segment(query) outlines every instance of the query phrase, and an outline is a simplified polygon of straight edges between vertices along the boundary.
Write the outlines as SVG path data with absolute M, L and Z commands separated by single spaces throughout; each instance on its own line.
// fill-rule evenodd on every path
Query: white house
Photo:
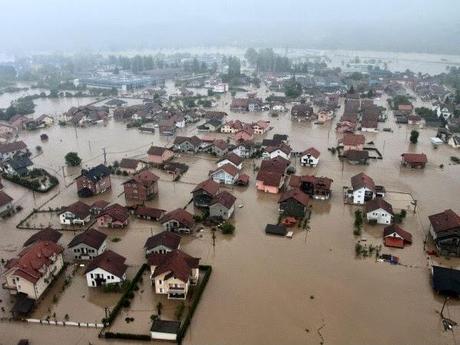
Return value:
M 152 236 L 147 239 L 144 247 L 146 255 L 154 253 L 159 254 L 165 254 L 172 251 L 180 248 L 181 236 L 169 231 L 164 231 L 160 233 Z
M 351 193 L 353 204 L 358 204 L 363 205 L 367 201 L 374 199 L 376 195 L 375 190 L 375 184 L 372 178 L 363 173 L 353 176 L 351 179 L 352 188 Z
M 210 173 L 209 175 L 215 182 L 224 184 L 233 185 L 238 180 L 239 176 L 239 170 L 233 165 L 229 163 L 227 163 L 218 168 Z
M 65 208 L 63 212 L 59 216 L 61 225 L 77 225 L 82 226 L 86 224 L 90 221 L 91 215 L 90 210 L 90 206 L 80 201 L 78 201 Z
M 179 250 L 174 250 L 165 254 L 160 254 L 154 253 L 149 255 L 147 259 L 151 270 L 151 275 L 150 277 L 155 288 L 155 293 L 160 294 L 166 294 L 169 299 L 185 300 L 190 286 L 197 283 L 199 276 L 199 258 L 195 258 Z
M 71 241 L 68 246 L 70 256 L 76 260 L 91 260 L 104 252 L 107 246 L 107 235 L 94 229 L 89 229 L 84 232 L 76 235 Z
M 292 151 L 291 147 L 283 143 L 276 147 L 274 146 L 269 146 L 265 148 L 264 152 L 262 153 L 262 157 L 265 159 L 272 159 L 277 157 L 281 157 L 285 159 L 290 160 L 291 152 Z
M 220 160 L 217 163 L 217 167 L 219 167 L 219 168 L 227 164 L 231 164 L 232 165 L 236 168 L 240 170 L 242 169 L 243 165 L 243 159 L 239 156 L 236 154 L 232 152 L 230 152 Z
M 314 147 L 310 147 L 301 154 L 300 160 L 300 164 L 303 166 L 316 167 L 319 161 L 320 152 L 316 149 Z
M 126 258 L 110 250 L 108 250 L 97 256 L 88 264 L 85 273 L 88 287 L 97 287 L 112 284 L 119 284 L 126 280 L 126 275 L 127 265 L 125 264 Z
M 379 224 L 383 224 L 388 225 L 392 223 L 394 214 L 391 204 L 390 204 L 381 198 L 376 198 L 365 203 L 365 209 L 366 217 L 368 221 L 375 221 Z
M 226 83 L 219 83 L 215 85 L 214 85 L 212 89 L 213 92 L 216 93 L 224 93 L 228 91 L 228 84 Z
M 37 241 L 23 249 L 19 254 L 17 258 L 12 259 L 7 262 L 5 267 L 6 271 L 2 274 L 5 278 L 4 288 L 9 290 L 11 294 L 17 294 L 21 293 L 27 295 L 27 297 L 35 300 L 39 299 L 48 287 L 54 280 L 63 267 L 64 263 L 62 252 L 63 248 L 59 245 L 51 241 Z
M 210 217 L 215 217 L 227 220 L 233 215 L 235 208 L 235 204 L 236 198 L 230 193 L 226 191 L 222 191 L 215 196 L 211 202 L 209 208 L 209 213 Z

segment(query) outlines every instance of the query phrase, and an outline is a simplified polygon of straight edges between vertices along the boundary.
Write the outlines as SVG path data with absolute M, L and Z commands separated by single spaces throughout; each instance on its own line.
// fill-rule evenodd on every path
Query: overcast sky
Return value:
M 98 0 L 0 0 L 0 51 L 11 53 L 38 51 L 97 51 L 160 48 L 178 48 L 198 46 L 253 46 L 380 50 L 460 54 L 460 0 L 284 0 L 280 1 L 260 0 Z

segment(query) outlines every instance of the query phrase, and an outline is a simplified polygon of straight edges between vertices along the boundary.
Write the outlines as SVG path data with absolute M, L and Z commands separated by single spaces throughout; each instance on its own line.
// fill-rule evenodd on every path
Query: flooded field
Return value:
M 427 258 L 422 247 L 428 230 L 428 215 L 450 208 L 459 211 L 460 165 L 449 165 L 449 157 L 459 153 L 445 144 L 434 150 L 430 141 L 436 130 L 428 128 L 420 130 L 419 144 L 409 144 L 410 127 L 396 125 L 392 115 L 380 128 L 391 127 L 394 132 L 365 133 L 366 141 L 373 141 L 383 155 L 383 160 L 372 160 L 368 166 L 354 166 L 340 161 L 326 149 L 336 145 L 335 122 L 324 125 L 291 121 L 288 112 L 274 119 L 267 112 L 241 114 L 229 112 L 229 95 L 220 99 L 218 109 L 228 111 L 230 119 L 241 119 L 249 122 L 264 119 L 270 120 L 274 129 L 266 134 L 286 133 L 295 152 L 313 146 L 321 151 L 320 163 L 315 169 L 297 166 L 297 174 L 312 174 L 333 178 L 333 195 L 329 201 L 313 201 L 309 233 L 297 230 L 293 239 L 265 236 L 265 224 L 276 222 L 278 217 L 278 196 L 255 191 L 255 173 L 252 168 L 252 161 L 245 161 L 245 171 L 252 180 L 247 188 L 233 188 L 232 192 L 243 207 L 236 209 L 234 220 L 236 230 L 233 236 L 218 234 L 215 247 L 208 229 L 184 239 L 182 249 L 191 255 L 200 257 L 202 263 L 212 265 L 213 271 L 183 344 L 429 344 L 456 344 L 457 332 L 443 332 L 439 313 L 444 300 L 432 292 Z M 79 170 L 64 168 L 64 154 L 76 150 L 83 159 L 83 166 L 92 166 L 103 161 L 102 147 L 106 149 L 108 163 L 127 157 L 144 158 L 149 145 L 171 145 L 173 139 L 153 134 L 141 134 L 135 129 L 127 130 L 124 124 L 111 121 L 106 126 L 77 129 L 57 126 L 44 130 L 49 136 L 49 141 L 43 144 L 38 137 L 42 131 L 22 133 L 20 137 L 32 148 L 41 144 L 44 153 L 33 158 L 35 165 L 44 167 L 58 175 L 61 183 L 56 189 L 45 195 L 33 194 L 4 180 L 5 191 L 25 208 L 22 212 L 1 223 L 0 258 L 7 259 L 15 255 L 26 238 L 33 233 L 29 230 L 18 230 L 14 227 L 35 206 L 55 207 L 69 204 L 77 200 L 76 187 L 72 183 Z M 413 244 L 403 250 L 383 248 L 383 252 L 399 256 L 402 264 L 397 266 L 378 262 L 372 257 L 356 259 L 354 248 L 358 238 L 353 235 L 353 212 L 357 207 L 343 204 L 342 187 L 350 184 L 350 177 L 363 171 L 390 192 L 389 199 L 396 209 L 405 208 L 411 200 L 418 200 L 417 213 L 409 211 L 402 227 L 413 234 Z M 215 165 L 215 159 L 204 155 L 195 156 L 183 155 L 179 160 L 190 165 L 190 169 L 177 183 L 173 183 L 171 177 L 156 170 L 151 170 L 160 176 L 159 196 L 148 204 L 168 210 L 188 205 L 194 185 L 206 178 L 208 173 Z M 97 330 L 67 328 L 0 322 L 0 333 L 5 344 L 12 344 L 25 337 L 32 339 L 34 344 L 66 344 L 70 338 L 74 344 L 102 344 L 107 342 L 97 338 Z M 109 248 L 127 257 L 127 265 L 134 266 L 144 263 L 143 246 L 147 237 L 162 230 L 160 224 L 132 219 L 126 230 L 102 230 L 109 235 Z M 78 316 L 86 310 L 97 319 L 106 303 L 99 294 L 93 294 L 76 278 L 62 298 L 51 310 L 61 316 L 70 307 L 78 309 L 80 300 L 84 301 L 81 311 L 71 311 L 70 316 Z M 429 163 L 424 170 L 414 170 L 400 167 L 400 154 L 407 151 L 427 153 Z M 155 310 L 144 310 L 144 299 L 152 301 L 147 279 L 144 275 L 144 292 L 135 306 L 139 313 L 139 327 L 145 330 L 146 320 Z M 125 203 L 121 184 L 126 178 L 112 177 L 113 190 L 99 197 L 112 202 Z M 369 244 L 382 244 L 383 226 L 365 226 L 361 237 Z M 455 321 L 460 321 L 460 302 L 449 301 L 446 314 Z M 459 259 L 435 259 L 448 266 L 459 267 Z M 50 304 L 46 299 L 36 313 L 47 315 Z M 10 299 L 2 289 L 0 306 L 8 307 Z M 197 134 L 196 127 L 180 130 L 178 135 Z M 74 234 L 65 231 L 62 241 L 67 244 Z M 126 324 L 122 313 L 117 323 Z M 263 90 L 258 93 L 264 97 L 269 94 Z M 384 97 L 378 102 L 386 106 Z M 119 242 L 110 241 L 116 237 L 121 238 Z M 70 304 L 65 297 L 71 293 Z M 114 344 L 127 342 L 109 341 Z M 90 203 L 96 199 L 83 200 Z

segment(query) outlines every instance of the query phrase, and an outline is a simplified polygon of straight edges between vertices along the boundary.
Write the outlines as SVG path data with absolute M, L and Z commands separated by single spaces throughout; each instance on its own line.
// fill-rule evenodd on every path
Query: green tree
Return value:
M 416 130 L 412 130 L 410 136 L 410 142 L 413 144 L 417 144 L 419 135 L 419 132 Z
M 235 226 L 233 224 L 226 222 L 221 225 L 221 229 L 223 234 L 233 234 L 235 230 Z
M 66 154 L 65 159 L 66 164 L 70 166 L 79 166 L 81 163 L 81 159 L 76 152 L 70 152 Z
M 257 63 L 258 55 L 257 51 L 253 48 L 248 48 L 246 51 L 245 55 L 245 59 L 249 62 L 250 65 L 254 65 Z
M 287 82 L 286 83 L 284 88 L 286 97 L 292 98 L 296 98 L 302 95 L 302 86 L 293 78 Z

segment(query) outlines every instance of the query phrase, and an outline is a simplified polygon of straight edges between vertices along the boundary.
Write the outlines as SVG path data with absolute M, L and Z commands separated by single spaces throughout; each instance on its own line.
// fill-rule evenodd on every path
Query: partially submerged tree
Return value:
M 81 163 L 81 159 L 76 152 L 70 152 L 66 154 L 65 159 L 66 164 L 70 166 L 79 166 Z

